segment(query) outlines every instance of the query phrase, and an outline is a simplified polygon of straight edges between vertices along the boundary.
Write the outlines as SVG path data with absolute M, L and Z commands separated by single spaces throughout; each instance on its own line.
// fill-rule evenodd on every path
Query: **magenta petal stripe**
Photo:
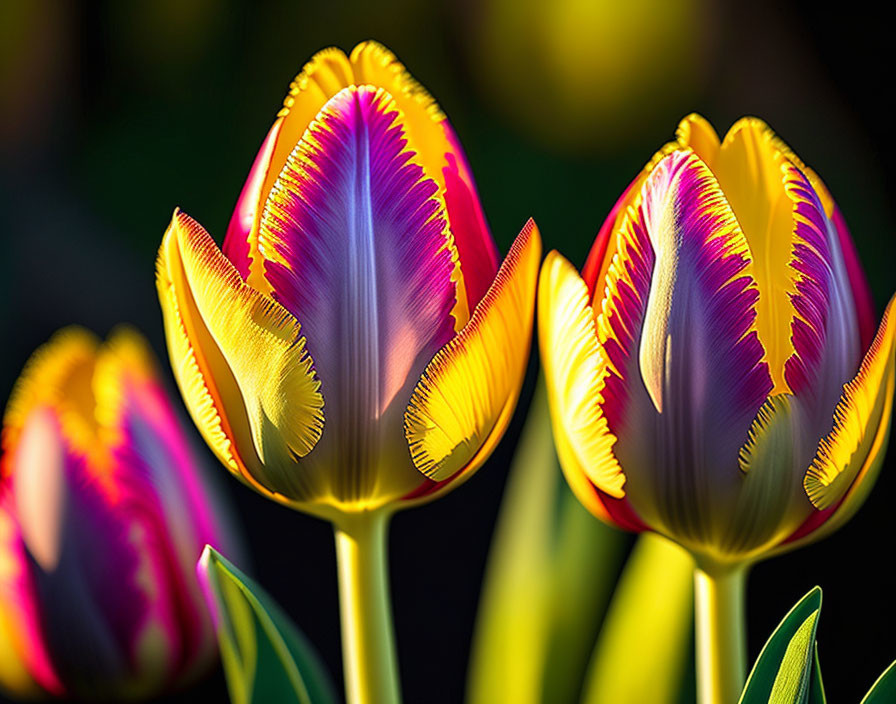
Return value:
M 838 207 L 834 206 L 831 221 L 837 236 L 855 306 L 860 338 L 860 347 L 864 351 L 869 348 L 877 330 L 877 318 L 873 299 L 870 287 L 862 267 L 855 244 L 850 234 L 845 219 Z
M 603 299 L 600 311 L 596 311 L 598 335 L 607 363 L 605 390 L 602 406 L 610 427 L 622 428 L 624 424 L 627 405 L 631 394 L 640 394 L 644 389 L 638 381 L 640 373 L 637 367 L 637 350 L 649 293 L 655 258 L 647 232 L 628 217 L 618 237 L 617 252 L 608 270 L 606 285 L 608 293 Z
M 819 437 L 831 429 L 833 412 L 845 383 L 851 379 L 857 370 L 861 355 L 859 335 L 848 275 L 840 256 L 838 234 L 824 212 L 822 204 L 807 178 L 794 165 L 787 165 L 785 177 L 785 188 L 794 205 L 794 241 L 791 265 L 795 273 L 795 293 L 791 295 L 796 315 L 792 322 L 792 337 L 794 352 L 785 365 L 785 378 L 790 389 L 799 400 L 808 424 Z M 814 446 L 814 436 L 808 442 Z
M 260 246 L 266 258 L 266 275 L 276 298 L 300 320 L 321 384 L 328 419 L 323 433 L 339 431 L 339 452 L 351 451 L 355 454 L 335 461 L 355 466 L 354 477 L 362 476 L 379 451 L 379 420 L 391 410 L 392 430 L 402 436 L 401 416 L 416 382 L 428 362 L 454 334 L 455 285 L 451 280 L 456 258 L 438 186 L 412 158 L 399 110 L 387 92 L 367 86 L 344 88 L 327 103 L 291 155 L 266 204 L 260 231 Z
M 192 669 L 206 660 L 214 648 L 206 613 L 196 583 L 190 579 L 195 565 L 197 545 L 216 544 L 228 533 L 212 513 L 206 497 L 209 492 L 196 472 L 197 463 L 167 399 L 160 386 L 144 383 L 123 374 L 116 385 L 109 385 L 122 391 L 116 410 L 115 426 L 121 434 L 112 451 L 119 470 L 117 480 L 122 491 L 122 503 L 139 539 L 145 570 L 154 574 L 154 583 L 166 585 L 166 589 L 159 591 L 148 606 L 154 622 L 162 628 L 167 639 L 171 670 L 188 679 L 193 673 Z
M 258 215 L 257 209 L 261 207 L 262 188 L 271 166 L 271 160 L 280 128 L 279 120 L 270 130 L 255 159 L 239 197 L 222 245 L 222 251 L 233 264 L 244 281 L 249 278 L 252 265 L 252 246 L 249 240 Z
M 443 168 L 443 176 L 445 184 L 445 201 L 452 232 L 460 261 L 470 313 L 485 295 L 492 283 L 499 268 L 500 258 L 485 219 L 470 169 L 455 133 L 446 121 L 441 124 L 451 149 L 445 156 L 448 165 Z
M 616 257 L 610 268 L 609 291 L 598 323 L 610 366 L 603 406 L 610 430 L 617 436 L 616 454 L 625 469 L 629 499 L 635 510 L 656 525 L 674 526 L 676 536 L 706 536 L 719 529 L 725 509 L 706 499 L 712 496 L 732 496 L 740 479 L 737 458 L 754 418 L 773 385 L 754 326 L 758 293 L 751 275 L 748 245 L 711 171 L 691 151 L 676 151 L 665 157 L 647 179 L 634 208 L 626 216 Z
M 20 629 L 24 648 L 23 659 L 31 677 L 47 692 L 56 695 L 62 695 L 64 691 L 44 642 L 39 606 L 34 591 L 32 569 L 33 560 L 29 557 L 21 534 L 13 491 L 8 484 L 0 484 L 0 599 L 7 613 L 0 616 L 13 619 Z
M 791 266 L 796 273 L 795 287 L 796 291 L 791 297 L 797 315 L 792 322 L 792 339 L 795 352 L 785 363 L 785 378 L 791 391 L 798 395 L 811 388 L 823 353 L 828 304 L 831 291 L 829 263 L 831 254 L 824 234 L 826 226 L 824 215 L 808 181 L 795 168 L 789 167 L 784 186 L 794 204 L 794 227 L 795 233 Z

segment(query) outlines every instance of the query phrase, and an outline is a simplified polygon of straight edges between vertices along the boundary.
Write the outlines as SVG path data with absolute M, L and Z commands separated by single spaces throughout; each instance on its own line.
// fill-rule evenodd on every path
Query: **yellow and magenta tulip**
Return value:
M 702 571 L 717 575 L 735 574 L 741 566 L 821 537 L 849 519 L 866 496 L 879 470 L 889 432 L 894 386 L 894 302 L 890 304 L 876 333 L 869 290 L 843 219 L 825 186 L 760 120 L 746 118 L 735 124 L 722 141 L 705 120 L 693 114 L 681 123 L 676 140 L 659 152 L 621 197 L 600 232 L 581 275 L 556 251 L 547 256 L 539 284 L 539 333 L 557 443 L 566 477 L 581 501 L 597 516 L 625 529 L 658 531 L 692 551 Z
M 262 494 L 284 504 L 331 520 L 336 527 L 348 700 L 354 702 L 398 701 L 384 553 L 385 524 L 391 511 L 427 501 L 466 480 L 484 462 L 506 429 L 519 395 L 528 356 L 541 244 L 535 224 L 527 222 L 502 264 L 486 224 L 469 167 L 454 132 L 439 107 L 386 48 L 366 41 L 348 55 L 330 48 L 315 55 L 296 78 L 251 168 L 221 249 L 195 221 L 177 211 L 160 249 L 157 280 L 172 365 L 189 410 L 210 446 L 231 472 Z
M 534 223 L 527 224 L 502 265 L 486 225 L 470 171 L 455 134 L 435 102 L 385 47 L 366 41 L 347 56 L 337 48 L 319 52 L 296 78 L 247 178 L 221 250 L 196 222 L 177 211 L 165 236 L 158 263 L 158 285 L 173 368 L 193 418 L 223 463 L 244 482 L 277 501 L 326 517 L 426 499 L 467 478 L 484 461 L 506 427 L 519 392 L 528 353 L 540 243 Z
M 653 529 L 677 541 L 707 563 L 749 562 L 842 522 L 866 494 L 882 458 L 889 427 L 894 371 L 892 302 L 875 336 L 870 295 L 843 219 L 822 183 L 757 119 L 740 120 L 721 142 L 706 121 L 692 115 L 680 125 L 678 140 L 662 150 L 620 199 L 599 235 L 581 276 L 556 251 L 550 254 L 541 276 L 539 309 L 541 344 L 565 474 L 583 502 L 598 516 L 627 529 Z
M 205 543 L 217 544 L 225 530 L 213 511 L 214 497 L 205 483 L 155 370 L 148 348 L 136 333 L 120 330 L 102 345 L 85 331 L 73 328 L 62 331 L 33 355 L 14 389 L 4 418 L 2 476 L 0 480 L 0 686 L 16 696 L 56 695 L 84 700 L 116 700 L 147 698 L 181 686 L 199 675 L 214 660 L 215 638 L 194 570 Z

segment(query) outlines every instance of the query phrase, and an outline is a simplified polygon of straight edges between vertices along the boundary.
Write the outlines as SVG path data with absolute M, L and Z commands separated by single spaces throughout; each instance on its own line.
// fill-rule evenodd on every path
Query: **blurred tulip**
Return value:
M 539 331 L 559 452 L 567 480 L 582 502 L 598 517 L 629 530 L 654 530 L 685 546 L 697 559 L 698 647 L 713 643 L 700 657 L 722 656 L 743 643 L 704 619 L 701 602 L 738 618 L 745 565 L 821 537 L 846 521 L 863 501 L 878 474 L 889 432 L 894 386 L 894 300 L 890 304 L 875 336 L 871 297 L 843 219 L 824 185 L 760 120 L 740 120 L 721 142 L 708 122 L 693 114 L 680 124 L 677 140 L 660 151 L 622 196 L 598 236 L 581 276 L 555 251 L 548 256 L 540 280 Z M 704 701 L 728 701 L 742 684 L 742 664 L 730 682 L 699 682 Z M 730 658 L 742 663 L 741 649 Z M 717 700 L 705 693 L 722 691 Z
M 382 561 L 386 518 L 394 509 L 426 501 L 467 479 L 485 460 L 505 430 L 519 394 L 529 350 L 541 240 L 533 222 L 527 223 L 500 267 L 464 154 L 442 111 L 388 50 L 371 41 L 358 45 L 349 57 L 336 48 L 319 52 L 297 76 L 248 176 L 221 250 L 196 222 L 177 211 L 160 247 L 158 283 L 172 365 L 193 418 L 221 461 L 240 479 L 273 500 L 333 521 L 337 527 L 337 546 L 343 568 L 344 623 L 382 616 L 378 624 L 350 629 L 345 638 L 369 642 L 356 656 L 390 658 L 391 649 L 375 645 L 391 637 Z M 393 662 L 371 667 L 385 679 L 362 685 L 351 654 L 347 655 L 350 697 L 397 698 Z M 359 589 L 354 569 L 370 570 Z
M 213 516 L 213 496 L 203 482 L 197 465 L 157 375 L 146 343 L 135 333 L 123 329 L 102 344 L 81 328 L 62 331 L 33 355 L 15 387 L 4 418 L 2 479 L 0 502 L 0 685 L 18 697 L 46 693 L 85 700 L 143 699 L 183 686 L 210 666 L 215 652 L 215 638 L 193 567 L 205 543 L 218 543 L 224 532 L 220 517 Z

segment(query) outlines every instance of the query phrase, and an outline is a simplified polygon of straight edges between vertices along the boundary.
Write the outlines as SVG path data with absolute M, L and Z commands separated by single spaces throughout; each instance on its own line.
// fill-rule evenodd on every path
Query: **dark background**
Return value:
M 104 335 L 116 322 L 132 322 L 148 336 L 168 371 L 153 278 L 155 252 L 174 206 L 183 207 L 220 240 L 248 168 L 292 77 L 315 51 L 333 43 L 348 51 L 360 40 L 373 37 L 391 47 L 443 106 L 466 148 L 495 237 L 502 252 L 530 214 L 539 224 L 546 244 L 580 263 L 611 203 L 654 151 L 672 136 L 679 117 L 696 109 L 723 131 L 744 113 L 762 116 L 824 178 L 849 222 L 880 312 L 896 284 L 894 265 L 890 25 L 861 2 L 839 3 L 834 13 L 813 2 L 721 4 L 707 0 L 600 2 L 412 2 L 408 0 L 306 2 L 159 1 L 83 3 L 40 0 L 0 3 L 0 390 L 4 398 L 30 352 L 62 325 L 78 322 Z M 478 592 L 507 467 L 534 380 L 534 366 L 513 425 L 495 455 L 466 486 L 433 504 L 396 517 L 391 540 L 393 591 L 403 687 L 407 702 L 461 702 Z M 872 496 L 857 517 L 831 539 L 756 567 L 749 583 L 750 660 L 786 611 L 813 585 L 821 584 L 826 598 L 819 636 L 822 667 L 830 702 L 856 702 L 896 655 L 893 545 L 896 529 L 892 451 Z M 335 563 L 329 526 L 276 505 L 228 479 L 225 483 L 241 517 L 254 563 L 252 570 L 316 644 L 339 682 L 340 666 Z M 223 677 L 216 672 L 201 693 L 223 700 Z

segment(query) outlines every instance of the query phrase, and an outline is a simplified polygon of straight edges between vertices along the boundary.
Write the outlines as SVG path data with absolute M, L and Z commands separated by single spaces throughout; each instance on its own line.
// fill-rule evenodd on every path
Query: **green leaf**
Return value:
M 267 593 L 210 546 L 206 546 L 197 568 L 207 601 L 216 625 L 222 660 L 231 700 L 235 704 L 261 704 L 268 702 L 307 704 L 335 704 L 336 698 L 325 668 L 311 645 Z
M 658 535 L 645 534 L 639 540 L 623 572 L 604 622 L 591 663 L 582 701 L 585 704 L 650 702 L 654 704 L 672 704 L 682 700 L 682 684 L 687 673 L 692 671 L 693 587 L 694 562 L 683 549 Z
M 560 470 L 553 443 L 543 380 L 540 380 L 509 476 L 491 549 L 479 608 L 471 656 L 467 700 L 472 704 L 492 704 L 496 702 L 572 704 L 578 701 L 589 657 L 629 539 L 590 515 L 572 495 Z
M 807 704 L 826 704 L 826 697 L 824 690 L 821 674 L 818 652 L 818 646 L 816 641 L 815 646 L 815 651 L 809 693 L 807 700 Z
M 863 699 L 861 704 L 890 704 L 896 701 L 896 661 L 889 666 L 874 684 Z
M 817 669 L 815 640 L 822 599 L 821 588 L 815 587 L 794 606 L 781 622 L 764 647 L 749 677 L 740 700 L 741 704 L 806 704 L 817 679 L 817 687 L 821 686 L 820 673 Z

